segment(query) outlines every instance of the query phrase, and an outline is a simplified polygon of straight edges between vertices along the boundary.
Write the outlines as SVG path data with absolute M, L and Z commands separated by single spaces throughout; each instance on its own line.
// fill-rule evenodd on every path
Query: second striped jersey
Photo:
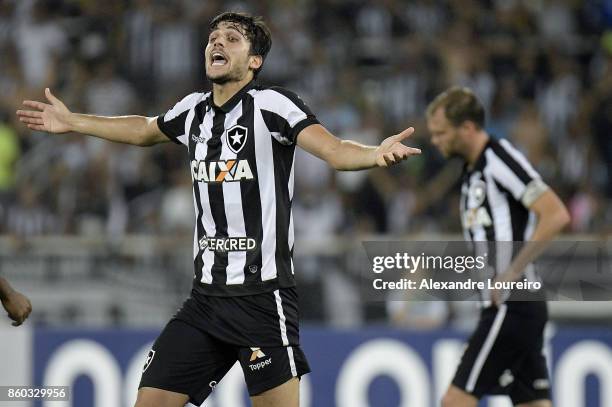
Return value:
M 519 242 L 529 241 L 536 226 L 536 216 L 529 208 L 548 188 L 541 178 L 522 153 L 504 139 L 499 141 L 490 139 L 473 167 L 464 169 L 460 205 L 461 219 L 465 239 L 472 242 L 476 255 L 485 255 L 492 274 L 487 277 L 492 277 L 507 270 L 520 247 Z M 536 280 L 532 264 L 525 269 L 525 276 L 530 280 Z M 487 292 L 480 292 L 485 302 L 488 298 Z
M 159 129 L 172 140 L 188 148 L 196 221 L 193 243 L 194 266 L 195 270 L 194 290 L 205 295 L 232 296 L 257 294 L 295 285 L 292 260 L 294 239 L 291 205 L 293 197 L 294 155 L 297 135 L 308 126 L 319 122 L 299 96 L 282 88 L 257 86 L 252 81 L 222 106 L 214 106 L 211 93 L 194 93 L 187 96 L 166 113 L 157 117 Z

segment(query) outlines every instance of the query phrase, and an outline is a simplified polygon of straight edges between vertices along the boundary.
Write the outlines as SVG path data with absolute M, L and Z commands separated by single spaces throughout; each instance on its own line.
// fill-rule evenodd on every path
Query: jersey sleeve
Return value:
M 294 93 L 283 88 L 277 87 L 272 87 L 261 92 L 257 100 L 259 106 L 265 123 L 274 138 L 282 144 L 287 145 L 295 144 L 298 135 L 302 130 L 310 125 L 319 123 L 316 117 L 302 99 Z
M 524 206 L 528 209 L 549 187 L 541 178 L 541 177 L 528 161 L 523 154 L 514 147 L 506 140 L 500 140 L 498 145 L 487 151 L 487 160 L 491 167 L 491 173 L 496 182 L 501 185 L 512 194 L 512 196 Z
M 202 94 L 198 93 L 193 93 L 186 96 L 173 107 L 164 114 L 157 116 L 157 123 L 159 128 L 169 139 L 178 144 L 188 145 L 188 136 L 185 131 L 186 125 L 186 120 L 189 110 L 195 106 L 200 99 Z

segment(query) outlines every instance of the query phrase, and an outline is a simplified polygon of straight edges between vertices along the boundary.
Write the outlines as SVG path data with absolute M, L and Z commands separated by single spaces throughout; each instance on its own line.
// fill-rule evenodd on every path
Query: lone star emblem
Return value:
M 242 135 L 237 132 L 236 132 L 231 136 L 232 142 L 232 144 L 236 144 L 236 143 L 240 144 Z

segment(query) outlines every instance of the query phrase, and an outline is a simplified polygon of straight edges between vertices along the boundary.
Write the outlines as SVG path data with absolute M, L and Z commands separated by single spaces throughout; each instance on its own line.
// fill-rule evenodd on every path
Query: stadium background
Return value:
M 423 113 L 428 100 L 451 84 L 471 86 L 487 106 L 487 130 L 516 144 L 565 201 L 573 217 L 566 240 L 609 240 L 612 227 L 612 4 L 609 0 L 454 0 L 314 1 L 270 0 L 263 2 L 113 0 L 97 1 L 43 0 L 1 0 L 0 11 L 0 273 L 31 298 L 35 309 L 24 329 L 0 328 L 0 384 L 45 384 L 45 378 L 74 377 L 74 406 L 119 406 L 100 395 L 128 400 L 134 393 L 129 366 L 140 365 L 141 353 L 188 293 L 192 275 L 191 240 L 193 213 L 187 158 L 181 148 L 170 144 L 144 149 L 107 143 L 75 135 L 50 136 L 31 132 L 16 122 L 14 112 L 25 98 L 41 99 L 47 85 L 74 111 L 102 114 L 161 114 L 191 90 L 207 88 L 202 61 L 208 21 L 221 10 L 245 10 L 264 16 L 273 31 L 273 46 L 261 75 L 261 82 L 284 86 L 298 93 L 334 134 L 372 144 L 412 124 L 418 130 L 410 143 L 423 149 L 425 154 L 393 169 L 337 174 L 315 158 L 298 152 L 295 176 L 296 273 L 299 286 L 306 352 L 313 361 L 311 400 L 305 406 L 431 406 L 448 382 L 462 341 L 475 316 L 470 304 L 367 303 L 359 295 L 354 250 L 367 238 L 441 240 L 459 237 L 457 176 L 461 163 L 445 163 L 428 142 Z M 608 303 L 553 303 L 553 326 L 550 332 L 555 395 L 560 406 L 612 406 L 612 306 Z M 358 378 L 342 372 L 372 372 L 371 385 L 357 386 Z M 237 407 L 219 386 L 216 407 Z M 343 390 L 370 400 L 342 399 Z M 59 365 L 73 373 L 53 371 Z

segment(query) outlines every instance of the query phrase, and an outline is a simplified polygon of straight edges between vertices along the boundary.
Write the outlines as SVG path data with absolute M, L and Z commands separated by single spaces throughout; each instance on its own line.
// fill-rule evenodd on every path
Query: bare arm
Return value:
M 9 317 L 14 321 L 11 325 L 16 326 L 21 325 L 28 317 L 32 310 L 32 306 L 28 298 L 22 294 L 14 290 L 4 278 L 0 277 L 0 301 L 7 312 Z
M 0 277 L 0 300 L 4 301 L 13 291 L 13 290 L 9 283 L 4 278 Z
M 530 241 L 534 243 L 527 244 L 522 248 L 514 259 L 509 270 L 518 281 L 527 265 L 536 259 L 538 255 L 542 252 L 551 240 L 555 238 L 560 231 L 570 222 L 570 216 L 565 206 L 557 195 L 551 189 L 547 189 L 529 208 L 537 215 L 537 224 Z
M 45 94 L 49 103 L 27 100 L 22 103 L 31 110 L 18 110 L 17 115 L 21 121 L 27 125 L 29 129 L 54 133 L 76 132 L 98 137 L 106 140 L 141 146 L 148 146 L 164 142 L 171 141 L 159 130 L 155 117 L 133 116 L 124 116 L 108 117 L 73 113 L 47 88 Z
M 332 135 L 329 131 L 319 124 L 315 124 L 307 127 L 299 133 L 297 140 L 299 146 L 310 153 L 327 162 L 334 168 L 338 170 L 360 170 L 378 166 L 385 167 L 401 162 L 410 156 L 420 154 L 421 150 L 405 146 L 401 141 L 410 136 L 415 130 L 411 127 L 396 135 L 387 138 L 378 146 L 368 146 L 349 140 L 342 140 Z
M 528 243 L 523 246 L 512 262 L 508 270 L 499 276 L 499 280 L 506 281 L 518 281 L 522 276 L 524 269 L 540 255 L 548 245 L 557 235 L 570 221 L 570 216 L 565 206 L 557 195 L 550 188 L 528 207 L 537 215 L 537 224 L 531 239 Z M 493 298 L 496 304 L 500 304 L 500 298 L 498 293 Z

